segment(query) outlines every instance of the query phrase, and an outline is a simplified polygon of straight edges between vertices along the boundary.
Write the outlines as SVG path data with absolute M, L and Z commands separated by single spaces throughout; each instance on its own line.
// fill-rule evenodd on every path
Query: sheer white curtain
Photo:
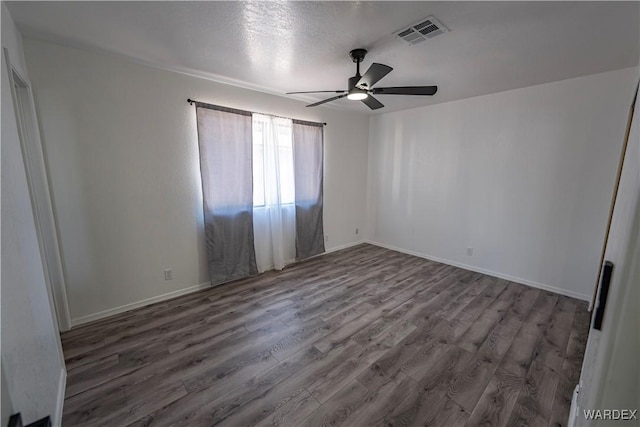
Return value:
M 288 119 L 258 114 L 253 114 L 253 209 L 254 239 L 257 265 L 260 272 L 274 268 L 279 270 L 289 263 L 294 262 L 296 254 L 295 247 L 295 209 L 292 120 Z

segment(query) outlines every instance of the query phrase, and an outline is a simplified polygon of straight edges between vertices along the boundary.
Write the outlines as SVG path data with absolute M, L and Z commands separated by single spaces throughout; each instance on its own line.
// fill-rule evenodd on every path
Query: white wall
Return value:
M 371 240 L 404 250 L 584 299 L 590 299 L 595 283 L 628 110 L 635 85 L 635 68 L 610 72 L 373 117 L 370 122 L 370 145 L 369 160 L 367 233 Z M 473 247 L 473 257 L 464 254 L 468 247 Z
M 31 203 L 13 106 L 7 65 L 3 54 L 2 59 L 1 193 L 2 260 L 1 275 L 2 392 L 10 394 L 2 398 L 2 423 L 6 426 L 7 410 L 21 412 L 25 425 L 48 415 L 52 417 L 55 426 L 60 424 L 65 373 L 59 350 L 59 339 L 48 296 Z M 2 47 L 7 49 L 10 63 L 23 78 L 27 77 L 20 36 L 3 2 L 2 6 Z
M 202 207 L 197 145 L 195 109 L 186 102 L 187 98 L 237 108 L 327 123 L 325 130 L 325 233 L 329 235 L 328 249 L 359 241 L 354 228 L 363 228 L 365 219 L 368 127 L 368 116 L 323 108 L 308 109 L 300 102 L 142 65 L 114 56 L 75 49 L 40 41 L 25 40 L 25 51 L 35 95 L 59 228 L 71 316 L 76 323 L 113 313 L 124 306 L 208 282 L 202 231 Z M 164 281 L 162 270 L 169 267 L 174 269 L 174 281 Z

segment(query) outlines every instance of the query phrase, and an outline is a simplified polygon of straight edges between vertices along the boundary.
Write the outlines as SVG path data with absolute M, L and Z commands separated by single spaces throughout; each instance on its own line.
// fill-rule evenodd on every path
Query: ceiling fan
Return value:
M 434 95 L 437 91 L 437 86 L 410 86 L 398 87 L 376 88 L 371 87 L 393 70 L 393 68 L 383 64 L 373 63 L 362 77 L 360 74 L 360 64 L 368 52 L 364 49 L 354 49 L 349 54 L 351 58 L 356 64 L 356 74 L 352 77 L 348 79 L 348 90 L 342 90 L 317 91 L 295 92 L 290 92 L 286 94 L 328 93 L 336 93 L 340 95 L 329 98 L 306 106 L 307 107 L 313 107 L 342 98 L 346 97 L 351 100 L 359 100 L 366 104 L 370 109 L 375 110 L 385 106 L 371 95 Z

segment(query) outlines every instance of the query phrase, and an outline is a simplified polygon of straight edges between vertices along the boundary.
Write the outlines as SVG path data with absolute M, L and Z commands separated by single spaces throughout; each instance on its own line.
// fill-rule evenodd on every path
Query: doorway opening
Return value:
M 32 92 L 30 86 L 13 67 L 9 66 L 12 83 L 12 92 L 21 147 L 27 178 L 41 256 L 43 261 L 44 273 L 47 286 L 49 300 L 56 318 L 55 322 L 58 326 L 59 331 L 65 331 L 71 328 L 71 323 L 67 298 L 61 252 L 59 246 L 57 228 L 49 185 L 43 149 L 41 143 Z

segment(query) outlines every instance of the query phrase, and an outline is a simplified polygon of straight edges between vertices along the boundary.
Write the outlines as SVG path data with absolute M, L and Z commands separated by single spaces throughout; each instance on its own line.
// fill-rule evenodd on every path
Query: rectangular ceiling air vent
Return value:
M 409 27 L 398 31 L 394 33 L 395 36 L 400 38 L 412 45 L 414 45 L 437 36 L 443 34 L 449 30 L 433 16 L 430 16 Z

